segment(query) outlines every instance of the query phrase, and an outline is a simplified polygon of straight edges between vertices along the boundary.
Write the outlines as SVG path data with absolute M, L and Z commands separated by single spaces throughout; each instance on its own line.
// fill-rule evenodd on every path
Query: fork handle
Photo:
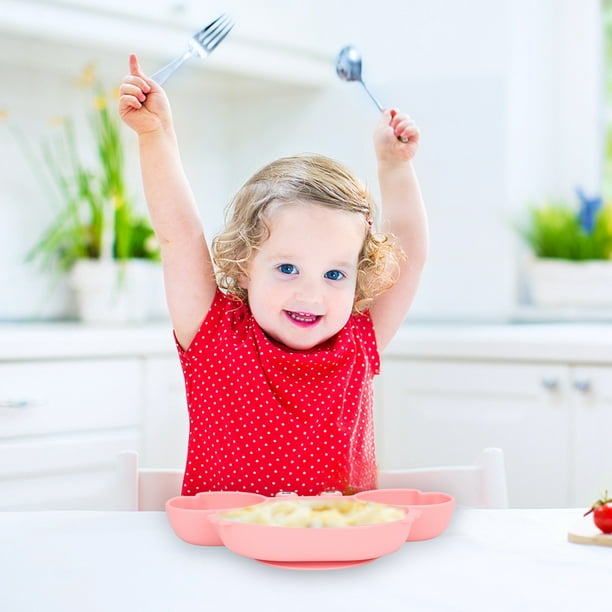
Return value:
M 176 58 L 168 64 L 153 74 L 151 78 L 159 84 L 163 84 L 184 62 L 192 56 L 190 52 L 188 51 L 183 54 L 183 55 Z

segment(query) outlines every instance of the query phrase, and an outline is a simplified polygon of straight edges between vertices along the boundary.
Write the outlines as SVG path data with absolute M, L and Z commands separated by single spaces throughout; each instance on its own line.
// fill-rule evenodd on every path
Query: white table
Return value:
M 368 564 L 347 569 L 327 571 L 295 571 L 273 568 L 234 554 L 223 547 L 198 547 L 182 542 L 173 533 L 163 512 L 0 512 L 0 611 L 5 612 L 137 612 L 212 611 L 339 611 L 422 612 L 449 611 L 572 611 L 606 609 L 612 586 L 612 548 L 567 543 L 567 531 L 581 516 L 581 510 L 479 510 L 458 508 L 447 531 L 435 540 L 405 544 L 399 551 Z

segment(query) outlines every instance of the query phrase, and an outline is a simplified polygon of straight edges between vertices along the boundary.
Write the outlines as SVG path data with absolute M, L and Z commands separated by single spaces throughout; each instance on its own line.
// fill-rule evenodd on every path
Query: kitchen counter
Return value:
M 458 508 L 446 532 L 434 540 L 405 544 L 399 551 L 364 565 L 342 570 L 303 572 L 273 568 L 236 555 L 223 547 L 195 547 L 175 537 L 163 512 L 0 512 L 0 609 L 6 612 L 41 610 L 48 612 L 94 611 L 99 612 L 197 610 L 247 610 L 251 612 L 289 609 L 293 612 L 338 610 L 365 611 L 379 610 L 462 611 L 599 610 L 609 597 L 610 548 L 567 543 L 567 530 L 582 516 L 582 510 L 482 510 Z
M 430 325 L 412 324 L 408 321 L 400 330 L 383 354 L 388 357 L 451 359 L 470 359 L 536 361 L 559 363 L 612 363 L 612 325 L 603 323 L 585 324 L 562 323 L 463 325 Z
M 169 320 L 140 325 L 88 325 L 76 322 L 34 322 L 0 323 L 0 361 L 7 361 L 31 359 L 62 359 L 91 356 L 100 357 L 118 357 L 137 354 L 158 355 L 176 354 L 171 324 Z
M 507 324 L 485 325 L 415 324 L 408 320 L 384 352 L 385 357 L 453 359 L 501 359 L 508 360 L 589 363 L 612 363 L 612 325 L 601 324 Z M 142 325 L 108 326 L 87 325 L 71 322 L 0 323 L 0 360 L 63 358 L 82 356 L 89 353 L 98 356 L 121 356 L 139 351 L 150 354 L 166 354 L 175 352 L 171 323 L 167 320 Z

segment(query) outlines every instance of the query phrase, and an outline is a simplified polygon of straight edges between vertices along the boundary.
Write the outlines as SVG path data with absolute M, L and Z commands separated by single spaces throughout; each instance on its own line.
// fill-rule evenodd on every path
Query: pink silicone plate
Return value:
M 414 489 L 378 489 L 355 494 L 352 498 L 401 507 L 405 512 L 405 518 L 399 521 L 354 527 L 332 528 L 292 528 L 250 524 L 227 520 L 217 516 L 225 510 L 278 500 L 258 494 L 242 492 L 205 492 L 192 496 L 181 496 L 170 499 L 166 504 L 166 512 L 173 530 L 178 537 L 191 544 L 207 546 L 225 545 L 235 553 L 284 569 L 315 570 L 339 569 L 367 563 L 400 548 L 407 541 L 417 541 L 435 538 L 446 529 L 454 511 L 455 501 L 449 494 L 424 492 Z M 322 497 L 300 497 L 295 494 L 284 494 L 283 498 L 318 499 Z M 325 493 L 326 497 L 339 497 L 331 493 Z
M 259 563 L 283 569 L 298 570 L 303 571 L 344 569 L 369 563 L 376 559 L 368 559 L 370 560 L 346 561 L 328 561 L 296 562 L 291 562 L 269 561 L 258 560 Z
M 449 523 L 455 507 L 455 501 L 453 497 L 445 493 L 435 492 L 424 492 L 414 489 L 378 489 L 355 494 L 356 499 L 398 506 L 410 511 L 420 512 L 407 537 L 407 541 L 418 541 L 430 539 L 438 536 L 445 530 Z
M 243 492 L 231 492 L 218 491 L 198 493 L 194 496 L 180 496 L 169 499 L 166 503 L 166 514 L 173 530 L 178 537 L 191 544 L 213 546 L 222 544 L 217 528 L 210 521 L 211 516 L 218 512 L 264 502 L 268 498 L 259 494 Z
M 223 544 L 237 554 L 291 569 L 326 569 L 344 567 L 362 562 L 366 562 L 396 551 L 405 543 L 416 516 L 416 512 L 406 511 L 402 520 L 366 525 L 335 528 L 306 528 L 284 527 L 246 523 L 222 518 L 218 513 L 209 519 L 217 528 Z

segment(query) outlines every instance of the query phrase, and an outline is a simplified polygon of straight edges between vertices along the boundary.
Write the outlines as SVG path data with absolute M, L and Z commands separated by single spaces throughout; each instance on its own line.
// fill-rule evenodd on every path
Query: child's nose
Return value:
M 323 300 L 323 294 L 324 284 L 319 279 L 311 278 L 304 278 L 304 276 L 298 286 L 296 286 L 296 292 L 295 297 L 297 301 L 305 305 L 315 306 L 321 304 Z

